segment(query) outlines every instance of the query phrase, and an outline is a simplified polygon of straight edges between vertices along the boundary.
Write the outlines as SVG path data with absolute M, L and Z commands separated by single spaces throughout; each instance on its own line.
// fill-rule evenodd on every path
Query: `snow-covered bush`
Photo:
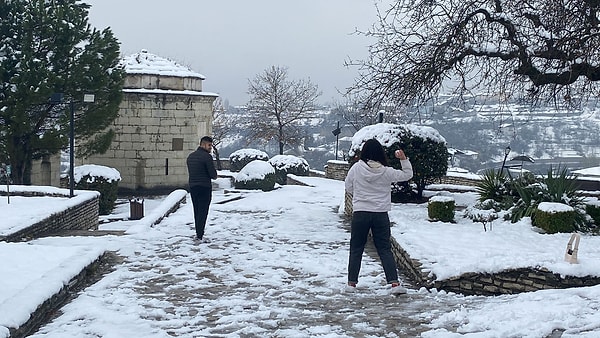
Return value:
M 309 176 L 309 164 L 305 159 L 291 155 L 276 155 L 268 161 L 274 168 L 276 172 L 276 182 L 283 185 L 287 183 L 287 174 L 291 174 L 301 176 Z
M 576 230 L 575 225 L 575 209 L 567 204 L 552 202 L 541 202 L 535 210 L 535 217 L 532 218 L 532 224 L 544 230 L 548 233 L 555 233 L 559 232 L 566 233 L 572 232 Z
M 600 201 L 596 198 L 587 198 L 585 202 L 587 204 L 586 205 L 585 209 L 587 214 L 593 221 L 596 227 L 600 227 Z
M 513 185 L 519 196 L 519 198 L 511 209 L 511 221 L 516 222 L 525 217 L 531 217 L 533 226 L 537 226 L 536 220 L 538 205 L 543 202 L 560 203 L 567 205 L 573 208 L 575 217 L 574 222 L 575 230 L 580 231 L 591 231 L 590 225 L 586 219 L 585 208 L 585 199 L 581 191 L 575 177 L 570 174 L 566 167 L 559 167 L 554 169 L 549 167 L 546 177 L 536 178 L 533 182 L 517 180 L 512 180 Z
M 118 188 L 118 184 L 121 179 L 120 173 L 116 169 L 104 166 L 96 165 L 84 165 L 74 167 L 74 184 L 76 189 L 81 190 L 94 190 L 100 192 L 101 196 L 99 202 L 99 215 L 106 215 L 111 213 L 114 207 L 117 198 Z
M 273 190 L 276 182 L 275 175 L 275 169 L 268 162 L 260 160 L 254 160 L 241 169 L 235 178 L 234 183 L 235 188 L 239 189 L 260 190 L 267 191 Z
M 362 127 L 352 138 L 352 144 L 349 153 L 351 165 L 359 160 L 362 147 L 365 142 L 370 139 L 377 139 L 383 146 L 387 155 L 389 165 L 395 168 L 401 168 L 400 161 L 394 157 L 394 152 L 401 148 L 410 160 L 414 173 L 412 181 L 416 184 L 418 198 L 422 198 L 422 193 L 426 185 L 445 175 L 448 167 L 448 152 L 445 140 L 435 128 L 408 124 L 402 125 L 383 123 Z
M 429 219 L 433 221 L 450 222 L 454 222 L 455 201 L 452 197 L 442 196 L 433 196 L 428 203 L 428 215 Z
M 262 151 L 254 149 L 241 149 L 232 153 L 229 158 L 230 164 L 230 170 L 233 172 L 239 172 L 243 168 L 249 163 L 255 160 L 268 161 L 269 159 L 268 154 Z

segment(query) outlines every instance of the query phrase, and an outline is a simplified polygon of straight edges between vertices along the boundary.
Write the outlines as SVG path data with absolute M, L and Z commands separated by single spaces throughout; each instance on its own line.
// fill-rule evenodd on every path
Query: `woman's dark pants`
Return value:
M 387 282 L 389 283 L 398 281 L 398 275 L 395 260 L 391 250 L 390 235 L 391 235 L 389 218 L 387 212 L 374 212 L 358 211 L 353 213 L 351 225 L 351 232 L 350 249 L 348 271 L 348 282 L 358 282 L 358 278 L 362 260 L 362 256 L 368 238 L 369 230 L 372 232 L 373 240 L 383 267 Z

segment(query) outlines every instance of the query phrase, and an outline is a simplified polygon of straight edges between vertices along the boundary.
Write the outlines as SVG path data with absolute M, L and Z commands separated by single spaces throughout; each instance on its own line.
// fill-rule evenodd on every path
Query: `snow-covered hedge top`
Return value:
M 434 196 L 429 199 L 429 202 L 435 202 L 444 203 L 455 202 L 454 198 L 447 196 Z
M 598 198 L 594 197 L 587 197 L 585 198 L 585 202 L 587 205 L 591 205 L 596 207 L 600 207 L 600 200 Z
M 546 212 L 551 214 L 565 212 L 574 211 L 574 209 L 570 206 L 562 203 L 550 202 L 543 202 L 538 205 L 538 210 Z
M 295 167 L 300 167 L 300 166 L 308 168 L 309 166 L 308 162 L 304 159 L 296 156 L 290 155 L 277 155 L 273 157 L 268 161 L 272 166 L 281 169 L 289 169 Z
M 76 166 L 74 169 L 74 182 L 79 183 L 84 176 L 88 175 L 91 177 L 88 181 L 88 183 L 93 183 L 95 177 L 100 177 L 104 178 L 107 182 L 120 181 L 121 177 L 119 171 L 114 168 L 104 166 L 96 165 L 84 165 L 80 166 Z
M 265 161 L 259 160 L 254 160 L 242 168 L 240 172 L 236 176 L 235 180 L 238 181 L 261 180 L 265 178 L 269 174 L 275 174 L 275 170 L 272 165 Z
M 241 149 L 234 152 L 229 156 L 230 160 L 234 159 L 245 158 L 251 158 L 262 159 L 266 161 L 269 159 L 268 154 L 262 151 L 254 149 Z
M 446 140 L 441 136 L 437 130 L 431 127 L 414 125 L 410 124 L 401 125 L 386 123 L 380 123 L 372 125 L 366 126 L 356 132 L 352 138 L 352 143 L 350 151 L 350 156 L 353 156 L 356 151 L 361 149 L 364 142 L 370 139 L 377 139 L 384 147 L 388 147 L 400 141 L 399 136 L 405 134 L 407 130 L 414 135 L 425 139 L 429 139 L 435 142 L 446 144 Z
M 206 78 L 202 75 L 193 71 L 190 68 L 182 66 L 171 60 L 149 53 L 143 49 L 140 53 L 136 53 L 132 55 L 124 57 L 121 61 L 121 64 L 124 65 L 126 73 L 131 74 L 144 74 L 168 76 L 183 77 L 188 77 L 204 79 Z

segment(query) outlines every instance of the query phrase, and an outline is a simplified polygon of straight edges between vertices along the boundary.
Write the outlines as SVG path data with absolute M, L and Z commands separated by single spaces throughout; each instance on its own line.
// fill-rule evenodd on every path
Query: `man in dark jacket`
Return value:
M 213 163 L 213 159 L 211 154 L 212 150 L 212 138 L 208 136 L 201 137 L 199 148 L 190 154 L 187 159 L 187 164 L 189 176 L 189 184 L 194 213 L 196 236 L 197 240 L 203 240 L 204 233 L 210 204 L 212 196 L 212 184 L 211 179 L 217 179 L 217 173 Z

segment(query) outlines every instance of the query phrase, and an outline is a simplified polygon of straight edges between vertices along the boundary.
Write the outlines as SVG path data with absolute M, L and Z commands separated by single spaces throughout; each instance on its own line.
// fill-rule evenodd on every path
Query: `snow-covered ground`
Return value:
M 34 304 L 39 304 L 103 250 L 116 250 L 124 261 L 97 283 L 89 287 L 62 309 L 62 314 L 38 331 L 33 337 L 236 337 L 245 336 L 298 337 L 403 337 L 407 336 L 438 337 L 546 337 L 555 332 L 562 332 L 562 337 L 600 337 L 600 286 L 489 297 L 460 295 L 434 290 L 416 289 L 408 283 L 409 294 L 401 297 L 390 296 L 377 257 L 365 255 L 357 293 L 341 293 L 345 283 L 349 234 L 346 221 L 339 213 L 343 192 L 343 182 L 317 178 L 302 178 L 309 186 L 284 186 L 271 192 L 241 192 L 241 199 L 222 204 L 216 203 L 237 195 L 224 192 L 229 186 L 226 180 L 219 179 L 220 190 L 215 191 L 206 233 L 211 243 L 197 244 L 193 241 L 193 219 L 190 201 L 156 226 L 150 227 L 149 222 L 137 223 L 136 230 L 122 236 L 45 238 L 25 243 L 0 243 L 0 337 L 8 336 L 8 329 L 25 321 Z M 390 214 L 393 236 L 408 252 L 440 279 L 475 271 L 492 272 L 510 268 L 541 266 L 562 274 L 600 276 L 600 238 L 583 234 L 579 250 L 580 265 L 564 263 L 563 257 L 569 234 L 541 235 L 527 220 L 514 224 L 497 219 L 490 230 L 457 215 L 455 223 L 428 222 L 426 205 L 396 204 Z M 8 207 L 0 197 L 1 215 L 28 215 L 31 206 L 15 203 Z M 477 196 L 473 193 L 429 192 L 453 197 L 459 206 L 471 205 Z M 101 225 L 106 230 L 124 228 L 126 221 Z M 57 199 L 43 202 L 48 206 L 65 202 Z M 160 210 L 162 204 L 150 208 Z

